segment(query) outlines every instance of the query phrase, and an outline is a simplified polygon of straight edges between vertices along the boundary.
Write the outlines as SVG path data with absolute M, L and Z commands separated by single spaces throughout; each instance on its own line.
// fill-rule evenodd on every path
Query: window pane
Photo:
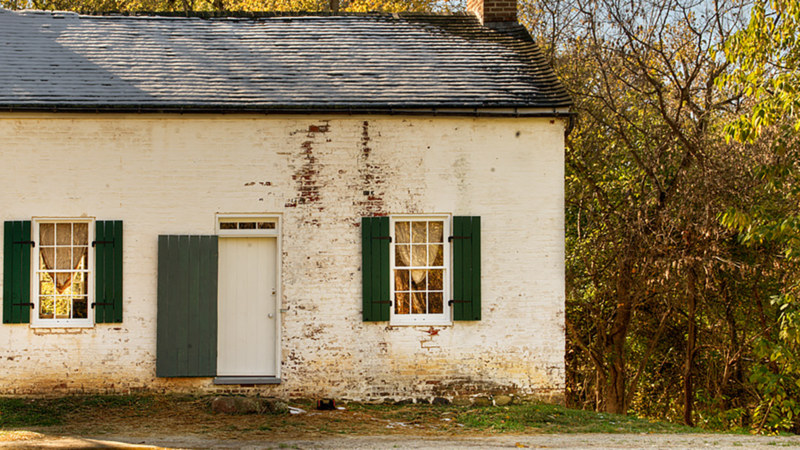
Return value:
M 432 293 L 434 292 L 428 294 L 429 308 L 428 312 L 432 314 L 439 314 L 443 313 L 443 293 Z
M 72 252 L 70 247 L 56 247 L 56 269 L 61 270 L 71 270 L 72 268 L 71 264 L 72 256 Z
M 55 241 L 55 228 L 54 224 L 45 224 L 40 224 L 40 235 L 39 242 L 40 246 L 50 246 L 54 245 Z
M 443 266 L 443 249 L 444 249 L 443 245 L 431 245 L 427 247 L 429 251 L 428 256 L 428 265 L 433 266 Z
M 443 290 L 443 270 L 432 269 L 428 271 L 428 290 L 439 291 Z
M 78 272 L 74 274 L 72 284 L 72 291 L 74 295 L 79 295 L 83 296 L 88 294 L 87 289 L 87 283 L 83 279 L 83 273 Z
M 72 318 L 88 318 L 88 303 L 86 297 L 72 298 Z
M 75 223 L 73 231 L 73 245 L 77 245 L 88 246 L 88 232 L 89 228 L 87 223 Z
M 40 252 L 39 265 L 39 269 L 42 270 L 52 269 L 54 260 L 55 249 L 51 247 L 49 248 L 41 248 L 39 254 Z
M 412 222 L 412 243 L 427 243 L 427 222 Z
M 70 318 L 70 304 L 71 302 L 69 297 L 58 296 L 56 297 L 55 312 L 56 318 Z
M 40 297 L 39 312 L 39 318 L 52 318 L 54 313 L 54 297 L 50 296 Z
M 395 291 L 409 291 L 409 270 L 395 270 Z
M 56 243 L 59 245 L 70 245 L 72 242 L 72 223 L 60 223 L 56 225 Z
M 426 306 L 426 296 L 425 292 L 411 292 L 412 304 L 412 314 L 425 314 L 427 309 Z
M 240 222 L 239 225 L 239 229 L 256 229 L 256 223 L 254 222 Z
M 429 222 L 429 241 L 427 242 L 434 243 L 443 243 L 443 222 L 439 221 L 435 221 L 433 222 Z
M 39 277 L 39 295 L 54 295 L 54 286 L 52 278 L 49 273 L 40 273 Z
M 412 266 L 421 267 L 427 266 L 427 245 L 412 245 Z
M 395 293 L 395 314 L 409 314 L 409 293 Z
M 411 270 L 411 290 L 416 291 L 422 291 L 426 290 L 426 276 L 427 270 Z
M 395 266 L 400 267 L 405 267 L 410 266 L 411 259 L 410 256 L 411 246 L 407 245 L 396 245 L 395 248 Z
M 275 229 L 275 225 L 277 225 L 273 222 L 258 222 L 258 229 Z
M 223 230 L 237 229 L 237 223 L 233 222 L 223 222 L 221 223 L 220 224 L 220 229 Z
M 409 222 L 395 222 L 395 239 L 397 243 L 410 243 L 410 237 Z
M 86 268 L 86 263 L 85 259 L 87 255 L 88 247 L 73 247 L 72 258 L 72 265 L 71 269 L 75 270 L 82 269 Z

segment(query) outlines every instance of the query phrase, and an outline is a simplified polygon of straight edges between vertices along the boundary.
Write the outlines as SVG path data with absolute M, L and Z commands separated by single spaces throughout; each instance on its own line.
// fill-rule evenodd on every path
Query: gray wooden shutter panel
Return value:
M 159 236 L 158 249 L 158 265 L 157 358 L 156 371 L 158 377 L 208 377 L 216 375 L 217 352 L 217 293 L 218 271 L 218 236 L 183 236 Z

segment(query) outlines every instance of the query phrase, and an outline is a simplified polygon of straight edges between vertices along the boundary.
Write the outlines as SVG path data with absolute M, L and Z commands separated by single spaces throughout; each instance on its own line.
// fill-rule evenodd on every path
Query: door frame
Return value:
M 277 384 L 281 382 L 282 370 L 281 364 L 282 358 L 282 330 L 283 326 L 282 283 L 282 214 L 237 213 L 217 213 L 215 217 L 215 228 L 218 238 L 276 238 L 275 268 L 276 272 L 276 300 L 275 365 L 276 370 L 275 379 L 261 383 L 239 382 L 243 379 L 253 377 L 221 377 L 215 380 L 215 384 Z M 233 229 L 222 229 L 221 223 L 235 222 L 239 220 L 248 222 L 257 221 L 274 223 L 274 229 L 249 229 L 245 230 Z M 224 378 L 230 378 L 231 383 L 226 383 Z

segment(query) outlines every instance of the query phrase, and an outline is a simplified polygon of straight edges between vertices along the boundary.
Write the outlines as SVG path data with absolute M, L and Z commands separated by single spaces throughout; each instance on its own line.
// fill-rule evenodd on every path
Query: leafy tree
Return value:
M 722 217 L 723 223 L 741 233 L 741 241 L 753 247 L 777 247 L 782 257 L 775 261 L 786 268 L 784 281 L 771 301 L 778 310 L 777 336 L 765 336 L 757 342 L 755 353 L 764 363 L 753 367 L 750 380 L 755 384 L 759 396 L 756 411 L 757 429 L 798 431 L 800 424 L 800 305 L 798 298 L 800 286 L 796 264 L 800 261 L 800 211 L 797 201 L 800 195 L 800 171 L 798 165 L 800 135 L 800 7 L 798 0 L 755 0 L 748 26 L 734 34 L 723 48 L 726 56 L 736 69 L 720 81 L 743 93 L 743 102 L 750 107 L 726 128 L 728 137 L 750 145 L 760 141 L 769 143 L 773 158 L 759 166 L 755 176 L 761 183 L 763 200 L 750 209 L 732 208 Z
M 764 287 L 774 281 L 777 272 L 763 269 L 770 256 L 742 245 L 735 231 L 721 225 L 716 218 L 731 205 L 749 206 L 755 200 L 748 194 L 756 181 L 746 169 L 763 156 L 764 146 L 745 147 L 725 140 L 722 128 L 742 108 L 736 91 L 719 82 L 731 69 L 731 63 L 713 53 L 742 22 L 745 5 L 735 2 L 579 0 L 559 0 L 551 3 L 526 2 L 522 14 L 573 96 L 580 119 L 569 138 L 566 157 L 568 377 L 571 403 L 623 414 L 632 409 L 694 424 L 696 416 L 708 417 L 709 411 L 744 411 L 748 405 L 731 401 L 731 395 L 740 395 L 751 344 L 773 318 L 762 302 Z M 700 415 L 694 410 L 698 398 L 706 410 Z M 764 318 L 754 324 L 748 317 Z

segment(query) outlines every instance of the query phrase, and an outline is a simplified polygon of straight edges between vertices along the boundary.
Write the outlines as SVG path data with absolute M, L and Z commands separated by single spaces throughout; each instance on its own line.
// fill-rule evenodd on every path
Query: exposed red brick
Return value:
M 516 1 L 500 0 L 468 0 L 467 9 L 478 17 L 481 23 L 502 22 L 517 22 L 517 5 Z

